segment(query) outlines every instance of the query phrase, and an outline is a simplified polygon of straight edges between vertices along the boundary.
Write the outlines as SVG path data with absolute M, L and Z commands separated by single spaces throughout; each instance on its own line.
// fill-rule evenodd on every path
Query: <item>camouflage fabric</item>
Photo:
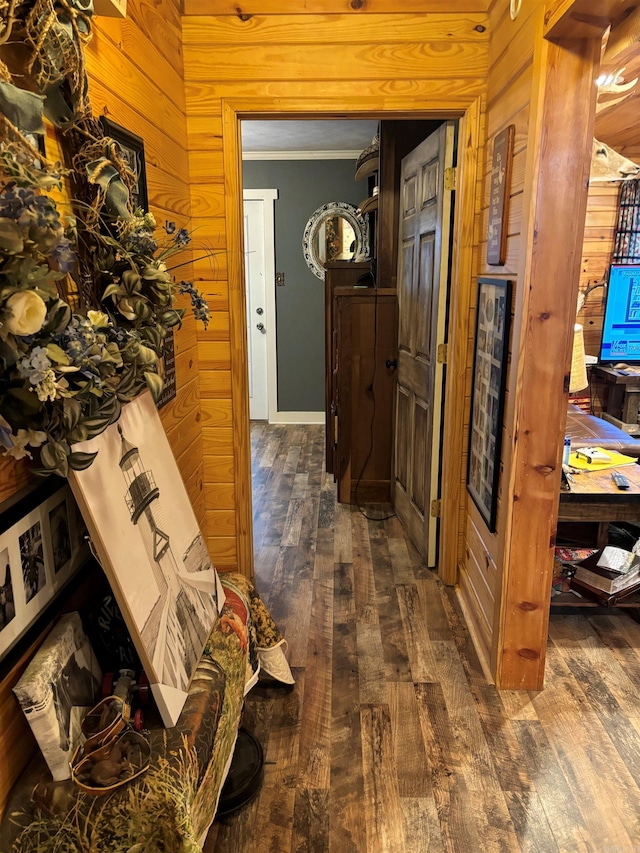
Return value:
M 14 853 L 130 853 L 202 853 L 199 841 L 212 822 L 235 743 L 247 683 L 253 681 L 257 666 L 253 612 L 258 606 L 247 582 L 240 575 L 221 573 L 221 580 L 227 594 L 227 601 L 211 634 L 190 686 L 187 700 L 176 726 L 165 730 L 158 722 L 150 726 L 151 765 L 148 772 L 135 781 L 103 796 L 93 796 L 82 791 L 70 781 L 53 783 L 40 755 L 26 770 L 12 793 L 0 829 L 0 849 Z

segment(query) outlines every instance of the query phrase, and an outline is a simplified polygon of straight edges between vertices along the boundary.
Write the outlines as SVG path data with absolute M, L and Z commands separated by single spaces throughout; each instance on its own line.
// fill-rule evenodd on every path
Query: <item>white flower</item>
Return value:
M 103 328 L 108 327 L 110 323 L 109 318 L 107 314 L 101 311 L 91 310 L 86 312 L 89 320 L 94 328 Z
M 32 458 L 30 451 L 26 449 L 28 445 L 32 447 L 40 447 L 47 437 L 47 434 L 43 431 L 19 429 L 16 435 L 11 437 L 14 445 L 5 451 L 6 455 L 18 460 L 26 457 L 30 459 Z
M 68 385 L 67 381 L 62 377 L 58 383 L 54 370 L 50 369 L 45 372 L 41 381 L 37 383 L 34 389 L 37 394 L 38 398 L 41 402 L 45 402 L 49 400 L 53 401 L 59 396 L 66 396 L 58 393 L 64 390 Z
M 28 290 L 14 293 L 7 300 L 4 306 L 12 312 L 4 321 L 5 328 L 11 333 L 17 336 L 26 336 L 34 334 L 42 328 L 47 314 L 47 309 L 43 300 L 33 291 Z

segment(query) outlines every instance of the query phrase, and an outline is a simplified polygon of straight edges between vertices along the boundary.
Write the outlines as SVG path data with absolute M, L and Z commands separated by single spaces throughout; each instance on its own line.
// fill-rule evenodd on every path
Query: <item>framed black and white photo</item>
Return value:
M 0 661 L 14 647 L 88 558 L 88 548 L 84 523 L 67 483 L 52 478 L 0 511 Z
M 81 720 L 100 697 L 102 673 L 89 641 L 84 632 L 79 614 L 74 612 L 62 616 L 44 642 L 15 686 L 14 691 L 55 781 L 67 780 L 70 775 L 69 763 L 75 747 L 81 738 Z
M 100 123 L 106 136 L 112 138 L 119 146 L 121 155 L 126 162 L 128 167 L 135 177 L 134 186 L 131 196 L 132 209 L 142 208 L 145 212 L 149 210 L 144 147 L 144 142 L 142 138 L 131 132 L 104 116 L 100 116 Z
M 507 280 L 479 278 L 478 289 L 472 386 L 467 477 L 467 489 L 490 531 L 495 531 L 495 526 L 500 465 L 500 457 L 509 337 L 511 290 L 512 282 Z

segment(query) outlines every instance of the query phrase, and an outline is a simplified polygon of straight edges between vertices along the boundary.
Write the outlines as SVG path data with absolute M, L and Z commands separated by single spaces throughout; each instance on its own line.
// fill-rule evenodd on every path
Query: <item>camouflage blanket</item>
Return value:
M 36 757 L 15 786 L 0 826 L 0 850 L 16 853 L 138 853 L 201 853 L 201 842 L 214 817 L 220 793 L 233 753 L 244 696 L 258 677 L 258 647 L 272 646 L 283 639 L 251 583 L 237 573 L 220 573 L 227 598 L 190 685 L 188 697 L 176 726 L 167 729 L 152 721 L 147 735 L 151 749 L 151 764 L 146 774 L 106 795 L 94 796 L 81 790 L 70 780 L 54 783 L 40 755 Z

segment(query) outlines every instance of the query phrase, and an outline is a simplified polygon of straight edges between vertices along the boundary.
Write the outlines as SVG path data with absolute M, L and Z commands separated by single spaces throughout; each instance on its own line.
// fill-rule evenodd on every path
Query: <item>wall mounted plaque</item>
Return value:
M 504 265 L 506 257 L 506 248 L 508 213 L 508 203 L 511 180 L 511 172 L 513 152 L 513 143 L 515 132 L 515 125 L 510 125 L 494 137 L 494 141 L 490 185 L 487 254 L 487 264 L 492 265 Z

